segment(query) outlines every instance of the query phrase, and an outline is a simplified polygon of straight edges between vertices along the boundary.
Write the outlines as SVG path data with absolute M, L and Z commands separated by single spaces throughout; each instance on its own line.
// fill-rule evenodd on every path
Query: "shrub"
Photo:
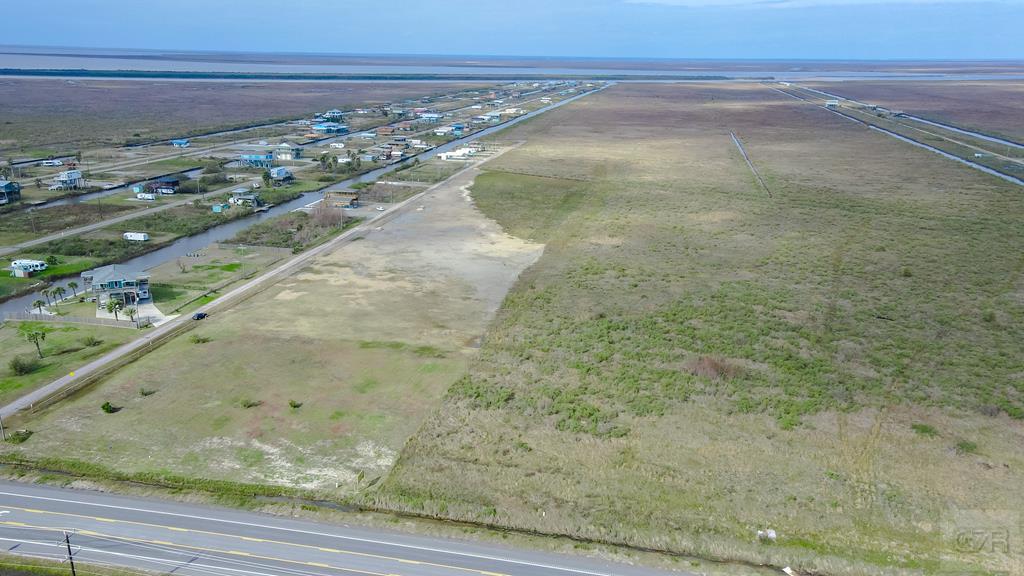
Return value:
M 7 442 L 15 444 L 20 444 L 24 442 L 30 438 L 34 433 L 30 430 L 24 429 L 22 430 L 17 430 L 10 434 L 7 438 Z
M 95 347 L 101 345 L 103 342 L 103 340 L 91 335 L 82 339 L 83 344 L 88 347 Z
M 289 405 L 292 409 L 296 409 L 300 408 L 303 404 L 304 403 L 293 400 L 289 400 Z
M 113 405 L 108 401 L 101 406 L 101 408 L 105 413 L 112 414 L 120 411 L 123 407 L 118 407 Z
M 18 355 L 11 359 L 8 364 L 11 372 L 17 375 L 25 375 L 35 371 L 40 367 L 40 362 L 36 357 L 29 355 Z
M 712 379 L 731 379 L 741 375 L 743 371 L 741 367 L 735 365 L 723 358 L 718 356 L 702 356 L 687 363 L 687 369 L 696 376 L 700 376 Z
M 918 434 L 924 436 L 930 437 L 934 437 L 938 435 L 937 430 L 932 426 L 927 424 L 921 423 L 915 423 L 911 425 L 911 429 Z
M 974 442 L 966 440 L 960 439 L 956 444 L 954 448 L 957 454 L 963 455 L 968 454 L 975 454 L 978 450 L 978 445 Z
M 193 344 L 201 344 L 211 342 L 212 338 L 196 334 L 192 334 L 189 339 Z
M 260 406 L 264 403 L 259 400 L 254 400 L 246 399 L 241 401 L 241 406 L 246 409 Z
M 148 389 L 144 387 L 141 387 L 139 391 L 142 397 L 146 397 L 152 395 L 156 393 L 156 389 Z

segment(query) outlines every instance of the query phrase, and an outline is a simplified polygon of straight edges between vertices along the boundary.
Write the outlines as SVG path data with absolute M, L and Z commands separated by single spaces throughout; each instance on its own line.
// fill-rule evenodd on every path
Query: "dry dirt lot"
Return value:
M 845 97 L 904 111 L 932 120 L 1007 138 L 1017 142 L 1024 142 L 1024 81 L 997 81 L 953 82 L 947 81 L 933 82 L 900 81 L 890 82 L 856 81 L 837 83 L 808 83 L 809 86 Z
M 546 242 L 544 256 L 517 281 L 468 372 L 408 445 L 380 488 L 363 493 L 368 502 L 385 508 L 808 570 L 828 574 L 968 573 L 972 570 L 1019 570 L 1018 557 L 998 551 L 972 553 L 955 543 L 960 529 L 1015 530 L 1024 502 L 1024 372 L 1024 284 L 1022 265 L 1024 198 L 1018 188 L 756 85 L 620 85 L 514 128 L 501 136 L 528 143 L 496 160 L 472 190 L 478 204 L 508 230 Z M 729 136 L 737 132 L 773 194 L 759 189 Z M 778 532 L 776 544 L 758 544 L 755 532 L 770 528 Z
M 203 130 L 244 125 L 277 119 L 288 119 L 335 107 L 380 103 L 433 94 L 445 93 L 471 86 L 448 83 L 389 83 L 207 82 L 140 80 L 75 80 L 2 78 L 0 82 L 0 108 L 3 112 L 3 127 L 0 133 L 0 154 L 18 154 L 18 150 L 42 152 L 106 145 L 120 145 L 130 138 L 167 138 Z
M 475 175 L 468 171 L 424 197 L 421 210 L 414 209 L 315 262 L 305 269 L 234 308 L 203 321 L 203 325 L 123 369 L 97 387 L 28 423 L 37 434 L 20 447 L 28 456 L 43 457 L 73 449 L 80 459 L 126 471 L 166 471 L 195 477 L 286 485 L 344 495 L 388 471 L 401 447 L 475 355 L 486 326 L 520 271 L 538 259 L 542 247 L 508 236 L 470 204 L 463 188 Z M 123 409 L 111 415 L 99 410 L 106 400 Z

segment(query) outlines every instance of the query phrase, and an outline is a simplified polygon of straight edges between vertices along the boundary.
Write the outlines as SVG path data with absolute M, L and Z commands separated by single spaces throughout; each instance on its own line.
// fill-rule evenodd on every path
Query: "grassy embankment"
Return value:
M 341 210 L 315 210 L 312 214 L 305 212 L 292 212 L 252 226 L 240 232 L 227 242 L 233 244 L 287 248 L 296 253 L 323 242 L 357 224 L 361 220 L 354 218 L 345 218 Z
M 67 565 L 62 562 L 33 558 L 5 553 L 0 555 L 0 573 L 4 576 L 66 576 L 69 572 Z M 145 576 L 151 573 L 114 568 L 106 566 L 97 566 L 76 561 L 76 572 L 88 576 Z M 61 533 L 55 532 L 54 537 L 55 541 L 61 539 Z
M 529 142 L 490 167 L 514 174 L 488 173 L 472 189 L 478 206 L 511 232 L 545 240 L 544 257 L 520 278 L 466 377 L 451 389 L 445 405 L 406 446 L 395 469 L 364 502 L 391 509 L 681 552 L 838 574 L 1009 568 L 1016 559 L 997 552 L 971 554 L 955 547 L 954 533 L 965 524 L 1002 527 L 998 512 L 964 516 L 960 510 L 1021 510 L 1024 461 L 1024 382 L 1020 377 L 1023 312 L 1021 289 L 1021 252 L 1024 199 L 1015 187 L 762 88 L 735 86 L 620 86 L 530 122 L 506 135 Z M 727 134 L 740 134 L 774 196 L 760 191 Z M 777 529 L 776 544 L 757 544 L 756 530 Z

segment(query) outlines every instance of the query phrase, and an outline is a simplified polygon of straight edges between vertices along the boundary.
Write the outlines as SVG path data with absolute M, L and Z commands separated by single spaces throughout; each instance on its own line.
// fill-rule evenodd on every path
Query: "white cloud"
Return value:
M 640 4 L 691 7 L 727 7 L 772 8 L 819 7 L 869 5 L 921 5 L 956 4 L 1011 3 L 1018 0 L 624 0 L 629 4 Z

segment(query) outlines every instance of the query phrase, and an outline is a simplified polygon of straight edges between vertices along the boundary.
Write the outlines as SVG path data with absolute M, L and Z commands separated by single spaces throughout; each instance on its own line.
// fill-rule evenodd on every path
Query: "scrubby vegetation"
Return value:
M 472 188 L 473 200 L 508 232 L 546 242 L 544 255 L 508 296 L 469 373 L 451 388 L 444 407 L 407 445 L 394 471 L 365 499 L 375 505 L 434 516 L 490 523 L 834 574 L 1005 566 L 1008 558 L 959 555 L 947 537 L 950 509 L 1021 509 L 1021 448 L 1024 383 L 1020 376 L 1024 320 L 1020 259 L 1005 257 L 1024 248 L 1024 198 L 1016 188 L 761 87 L 619 86 L 514 128 L 507 138 L 528 143 L 493 162 Z M 773 195 L 757 186 L 728 132 L 737 131 Z M 771 545 L 757 543 L 756 532 L 770 526 L 780 535 Z
M 346 218 L 343 211 L 326 207 L 321 204 L 310 213 L 302 212 L 291 212 L 251 226 L 239 232 L 230 242 L 236 244 L 270 246 L 293 249 L 296 253 L 328 236 L 355 224 L 359 220 L 352 218 Z

